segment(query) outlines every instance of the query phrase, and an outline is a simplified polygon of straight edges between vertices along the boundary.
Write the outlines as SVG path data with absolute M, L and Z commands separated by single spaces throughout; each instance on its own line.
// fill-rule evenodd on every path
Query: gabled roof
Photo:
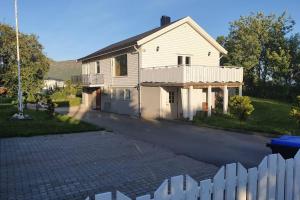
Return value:
M 116 51 L 128 48 L 137 45 L 139 46 L 173 29 L 185 23 L 189 24 L 203 37 L 210 43 L 219 51 L 224 54 L 227 54 L 227 51 L 202 28 L 191 18 L 190 17 L 186 17 L 181 19 L 180 19 L 171 23 L 167 25 L 155 28 L 151 30 L 135 36 L 129 38 L 116 43 L 112 44 L 93 53 L 79 59 L 77 60 L 80 61 L 87 60 L 96 57 L 110 53 Z

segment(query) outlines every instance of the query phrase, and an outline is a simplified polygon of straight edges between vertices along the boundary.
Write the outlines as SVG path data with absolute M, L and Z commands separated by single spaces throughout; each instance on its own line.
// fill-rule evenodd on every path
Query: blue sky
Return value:
M 99 49 L 109 44 L 143 32 L 158 26 L 161 15 L 169 15 L 174 20 L 186 16 L 190 16 L 197 22 L 210 34 L 215 38 L 228 33 L 229 23 L 243 15 L 247 15 L 253 12 L 262 11 L 266 13 L 272 13 L 279 14 L 285 11 L 297 22 L 294 32 L 300 32 L 300 0 L 204 0 L 118 0 L 120 1 L 112 0 L 19 0 L 19 15 L 20 31 L 27 33 L 33 33 L 39 36 L 39 40 L 45 48 L 44 51 L 48 57 L 58 60 L 76 59 Z M 14 26 L 13 0 L 0 0 L 0 21 Z

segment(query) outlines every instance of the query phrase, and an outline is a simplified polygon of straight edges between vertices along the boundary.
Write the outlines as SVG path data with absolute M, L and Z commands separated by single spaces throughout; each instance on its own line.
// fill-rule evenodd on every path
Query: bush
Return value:
M 295 106 L 293 106 L 290 112 L 290 116 L 294 118 L 296 121 L 299 127 L 300 127 L 300 96 L 297 96 L 297 104 L 296 102 Z
M 230 99 L 229 105 L 230 113 L 237 117 L 240 120 L 246 120 L 251 114 L 254 110 L 254 108 L 250 99 L 248 96 L 242 96 L 234 95 L 236 96 L 232 96 Z

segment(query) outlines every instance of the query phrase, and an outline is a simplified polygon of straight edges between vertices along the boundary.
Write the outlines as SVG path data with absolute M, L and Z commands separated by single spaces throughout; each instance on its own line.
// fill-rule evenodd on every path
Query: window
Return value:
M 118 100 L 124 100 L 124 90 L 123 89 L 119 89 L 118 92 Z
M 100 61 L 97 61 L 96 64 L 96 73 L 99 74 L 100 72 Z
M 169 91 L 169 103 L 175 103 L 175 92 L 173 91 Z
M 183 57 L 182 56 L 178 56 L 178 65 L 182 65 L 183 63 Z
M 125 89 L 125 93 L 124 100 L 130 100 L 131 98 L 131 93 L 130 89 Z
M 115 68 L 115 76 L 127 76 L 127 54 L 123 54 L 125 55 L 122 55 L 115 57 L 114 61 L 116 62 L 114 64 Z
M 185 64 L 188 66 L 192 65 L 191 64 L 191 57 L 185 57 Z

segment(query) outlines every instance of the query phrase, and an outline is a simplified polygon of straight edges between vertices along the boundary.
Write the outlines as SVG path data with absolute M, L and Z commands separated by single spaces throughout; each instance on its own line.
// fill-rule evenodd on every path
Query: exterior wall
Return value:
M 141 103 L 142 101 L 141 108 L 141 114 L 143 118 L 149 119 L 153 119 L 160 118 L 161 106 L 161 88 L 159 87 L 142 87 L 141 90 Z
M 82 103 L 86 108 L 91 109 L 95 109 L 96 107 L 96 89 L 98 88 L 89 88 L 85 87 L 83 88 L 82 97 Z
M 112 112 L 120 114 L 124 114 L 134 116 L 138 116 L 138 93 L 137 89 L 132 87 L 130 88 L 120 87 L 116 87 L 116 97 L 113 97 L 112 93 L 112 89 L 105 89 L 101 94 L 101 110 L 107 112 Z M 131 97 L 130 100 L 125 100 L 123 95 L 122 98 L 120 95 L 125 89 L 129 89 Z
M 193 114 L 196 115 L 197 111 L 201 111 L 202 109 L 202 103 L 205 102 L 206 102 L 206 94 L 202 92 L 204 91 L 201 89 L 193 89 L 192 92 L 192 106 Z M 181 103 L 179 106 L 179 110 L 180 116 L 184 118 L 188 118 L 188 89 L 181 88 L 181 93 L 180 97 L 181 99 Z
M 193 29 L 189 24 L 186 23 L 162 35 L 143 45 L 142 46 L 143 51 L 142 54 L 142 68 L 151 67 L 166 66 L 173 65 L 177 65 L 177 56 L 182 54 L 182 56 L 186 55 L 191 57 L 191 65 L 219 66 L 219 51 Z M 208 52 L 211 52 L 210 56 L 208 56 Z M 157 52 L 157 47 L 159 47 L 159 51 Z
M 104 87 L 127 87 L 136 86 L 138 82 L 138 54 L 133 51 L 128 51 L 130 52 L 122 52 L 105 57 L 103 57 L 96 59 L 84 62 L 82 65 L 82 74 L 95 74 L 96 72 L 96 62 L 100 60 L 100 74 L 104 74 Z M 127 76 L 117 77 L 114 76 L 114 57 L 118 55 L 122 55 L 123 54 L 127 54 L 127 71 L 128 75 Z

